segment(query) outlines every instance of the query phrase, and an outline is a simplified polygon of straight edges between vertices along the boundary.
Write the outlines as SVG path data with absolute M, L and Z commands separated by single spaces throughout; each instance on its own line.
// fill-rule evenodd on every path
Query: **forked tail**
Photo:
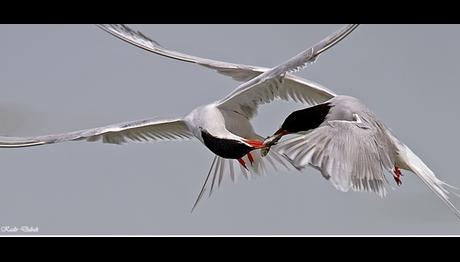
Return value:
M 211 166 L 200 191 L 191 211 L 192 213 L 199 202 L 207 192 L 209 198 L 214 191 L 214 189 L 219 187 L 225 176 L 229 177 L 235 184 L 238 178 L 238 174 L 240 174 L 247 179 L 251 179 L 251 177 L 265 175 L 269 167 L 270 167 L 276 170 L 281 167 L 287 170 L 293 169 L 289 162 L 275 150 L 270 151 L 270 153 L 263 157 L 260 150 L 255 150 L 250 153 L 251 157 L 246 156 L 241 159 L 245 163 L 245 167 L 238 163 L 237 160 L 231 159 L 227 159 L 216 156 L 213 159 Z M 238 172 L 239 169 L 242 172 Z
M 417 175 L 447 206 L 453 211 L 458 218 L 460 218 L 460 212 L 453 204 L 449 199 L 448 195 L 450 192 L 445 188 L 448 187 L 458 190 L 458 188 L 452 186 L 438 179 L 434 174 L 424 163 L 410 148 L 403 144 L 399 142 L 398 147 L 399 155 L 398 160 L 400 167 L 411 171 Z

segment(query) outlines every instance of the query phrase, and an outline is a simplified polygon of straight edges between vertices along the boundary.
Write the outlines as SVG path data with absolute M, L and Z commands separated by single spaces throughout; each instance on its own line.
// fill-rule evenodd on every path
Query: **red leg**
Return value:
M 237 159 L 240 164 L 247 170 L 249 169 L 247 168 L 245 163 L 243 159 L 239 158 L 241 159 Z
M 394 174 L 393 175 L 394 179 L 396 182 L 399 187 L 402 183 L 400 178 L 402 174 L 399 167 L 397 166 L 395 166 L 393 172 Z
M 251 164 L 252 166 L 254 162 L 254 159 L 251 153 L 249 152 L 247 155 L 249 160 Z

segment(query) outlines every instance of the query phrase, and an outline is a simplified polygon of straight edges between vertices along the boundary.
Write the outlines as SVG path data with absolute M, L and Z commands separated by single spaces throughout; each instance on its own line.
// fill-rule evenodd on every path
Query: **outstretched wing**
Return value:
M 203 58 L 186 54 L 173 50 L 165 48 L 155 41 L 146 36 L 139 31 L 134 30 L 123 24 L 102 24 L 98 25 L 101 29 L 126 42 L 150 52 L 163 56 L 181 61 L 193 63 L 213 69 L 220 73 L 231 77 L 238 81 L 247 81 L 264 72 L 266 69 L 264 68 L 247 65 L 231 63 Z
M 269 70 L 269 68 L 240 64 L 226 62 L 203 58 L 182 53 L 162 46 L 157 42 L 146 36 L 140 32 L 132 29 L 125 25 L 119 24 L 104 24 L 98 26 L 105 31 L 118 38 L 133 45 L 153 53 L 181 61 L 193 63 L 213 69 L 224 75 L 229 76 L 238 81 L 246 82 L 256 77 Z M 282 86 L 277 94 L 279 98 L 286 100 L 291 100 L 312 105 L 324 102 L 335 96 L 335 93 L 315 82 L 298 77 L 292 74 L 287 73 L 284 78 Z M 245 115 L 251 115 L 252 109 Z M 342 38 L 347 35 L 345 33 Z
M 386 195 L 385 185 L 387 181 L 384 175 L 385 170 L 391 172 L 393 167 L 394 159 L 390 159 L 390 154 L 388 152 L 386 137 L 382 135 L 377 128 L 357 123 L 358 122 L 339 120 L 341 121 L 330 121 L 307 134 L 294 137 L 278 144 L 277 151 L 287 157 L 296 168 L 301 169 L 307 166 L 311 166 L 317 169 L 322 173 L 323 177 L 329 180 L 336 189 L 343 191 L 347 191 L 351 189 L 355 191 L 371 191 L 376 193 L 381 196 Z
M 31 137 L 14 137 L 0 136 L 0 148 L 8 148 L 25 147 L 70 141 L 79 141 L 84 140 L 92 142 L 102 140 L 103 143 L 120 144 L 131 142 L 141 142 L 167 140 L 189 139 L 194 136 L 182 119 L 149 119 L 145 120 L 134 121 L 111 125 L 103 127 L 66 133 L 62 134 Z
M 255 115 L 258 105 L 268 103 L 279 97 L 283 99 L 290 99 L 307 100 L 310 94 L 309 89 L 287 88 L 283 85 L 284 77 L 287 73 L 297 71 L 309 63 L 315 62 L 318 56 L 325 51 L 333 46 L 353 31 L 358 25 L 349 25 L 330 35 L 312 47 L 302 52 L 283 63 L 246 82 L 241 85 L 227 96 L 217 103 L 222 108 L 226 108 L 231 110 L 235 110 L 245 115 L 249 118 Z M 334 94 L 330 94 L 332 98 Z

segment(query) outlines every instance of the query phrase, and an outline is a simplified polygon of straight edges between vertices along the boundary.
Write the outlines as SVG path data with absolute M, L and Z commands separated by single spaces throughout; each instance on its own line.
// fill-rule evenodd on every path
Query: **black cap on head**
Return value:
M 295 133 L 303 131 L 307 131 L 316 128 L 323 123 L 325 119 L 328 114 L 331 107 L 330 103 L 324 103 L 304 109 L 296 111 L 292 113 L 287 117 L 282 125 L 280 130 L 283 130 L 289 133 Z

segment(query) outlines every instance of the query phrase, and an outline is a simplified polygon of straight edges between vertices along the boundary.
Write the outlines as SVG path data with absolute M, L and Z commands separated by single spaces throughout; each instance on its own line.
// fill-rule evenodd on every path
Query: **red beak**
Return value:
M 244 140 L 244 142 L 248 144 L 254 148 L 255 149 L 261 149 L 267 147 L 264 145 L 264 141 L 258 140 Z

